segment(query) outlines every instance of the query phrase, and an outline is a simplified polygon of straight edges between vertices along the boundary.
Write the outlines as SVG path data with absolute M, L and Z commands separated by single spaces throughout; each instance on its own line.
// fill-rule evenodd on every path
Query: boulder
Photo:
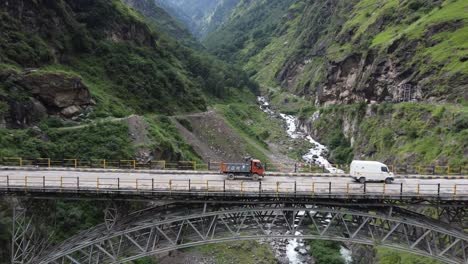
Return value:
M 77 115 L 77 114 L 81 113 L 82 109 L 81 107 L 74 105 L 67 107 L 61 110 L 60 112 L 64 117 L 69 118 Z
M 92 105 L 92 99 L 89 90 L 79 77 L 61 73 L 42 73 L 40 74 L 33 72 L 31 73 L 25 74 L 21 80 L 19 80 L 19 84 L 31 92 L 34 97 L 37 98 L 45 105 L 49 108 L 57 108 L 64 109 L 73 106 L 77 106 Z
M 32 126 L 50 115 L 55 116 L 60 116 L 70 119 L 76 118 L 91 106 L 97 104 L 91 97 L 88 87 L 82 81 L 80 77 L 68 73 L 52 72 L 43 72 L 32 69 L 28 69 L 22 72 L 6 69 L 8 70 L 0 70 L 0 80 L 8 92 L 7 95 L 0 96 L 0 100 L 4 102 L 8 105 L 8 111 L 2 114 L 0 124 L 1 127 L 22 128 Z

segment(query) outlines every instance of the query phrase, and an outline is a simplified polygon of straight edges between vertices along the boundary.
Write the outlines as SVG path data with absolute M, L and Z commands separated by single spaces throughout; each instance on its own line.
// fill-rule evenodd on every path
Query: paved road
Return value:
M 355 182 L 349 177 L 313 177 L 267 176 L 260 183 L 246 178 L 232 181 L 226 180 L 226 176 L 219 174 L 158 174 L 140 173 L 136 171 L 128 172 L 114 172 L 110 173 L 98 172 L 56 171 L 0 171 L 0 187 L 6 187 L 7 183 L 11 187 L 22 189 L 31 189 L 43 187 L 52 188 L 74 189 L 78 186 L 82 189 L 124 189 L 137 191 L 154 189 L 168 191 L 200 191 L 219 192 L 223 191 L 238 192 L 258 192 L 260 188 L 265 192 L 291 193 L 295 191 L 303 193 L 318 194 L 338 193 L 361 194 L 365 193 L 396 195 L 402 193 L 406 195 L 451 195 L 461 197 L 468 197 L 468 179 L 447 180 L 443 179 L 396 179 L 393 184 L 373 183 L 368 183 L 364 191 L 364 185 Z

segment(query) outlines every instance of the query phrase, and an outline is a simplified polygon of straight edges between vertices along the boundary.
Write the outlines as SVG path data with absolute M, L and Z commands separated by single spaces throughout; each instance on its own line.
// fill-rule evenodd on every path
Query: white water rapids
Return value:
M 311 164 L 315 164 L 324 167 L 328 172 L 333 173 L 344 173 L 344 171 L 340 169 L 334 168 L 331 164 L 324 156 L 327 151 L 326 147 L 315 140 L 308 134 L 304 131 L 301 131 L 297 126 L 298 122 L 298 118 L 294 116 L 285 114 L 283 113 L 279 113 L 279 116 L 286 122 L 287 126 L 287 133 L 291 139 L 299 139 L 301 138 L 313 144 L 314 147 L 310 149 L 307 153 L 302 156 L 304 162 Z M 270 115 L 275 115 L 275 111 L 271 110 L 270 105 L 266 98 L 262 96 L 257 97 L 257 99 L 260 104 L 260 109 L 266 113 Z M 317 119 L 319 114 L 317 111 L 312 118 Z
M 303 161 L 307 163 L 322 166 L 331 173 L 344 173 L 343 170 L 333 167 L 329 161 L 324 157 L 326 152 L 328 151 L 326 147 L 312 138 L 312 136 L 297 128 L 298 118 L 294 116 L 281 113 L 278 115 L 287 123 L 287 133 L 290 138 L 295 139 L 302 139 L 313 144 L 314 147 L 310 149 L 307 153 L 302 156 Z M 294 239 L 290 239 L 286 248 L 286 253 L 289 263 L 290 264 L 303 264 L 305 263 L 302 257 L 296 249 L 305 245 L 302 240 Z M 257 99 L 260 105 L 260 109 L 271 116 L 275 116 L 276 114 L 270 107 L 269 103 L 265 97 L 259 96 Z M 346 264 L 352 263 L 351 253 L 349 250 L 342 246 L 340 252 Z M 313 116 L 314 120 L 320 117 L 317 111 Z

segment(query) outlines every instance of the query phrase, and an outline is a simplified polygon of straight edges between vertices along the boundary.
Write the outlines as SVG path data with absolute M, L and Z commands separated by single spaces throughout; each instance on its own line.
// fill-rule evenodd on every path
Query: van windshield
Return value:
M 386 167 L 381 167 L 381 171 L 384 172 L 389 172 L 388 168 Z

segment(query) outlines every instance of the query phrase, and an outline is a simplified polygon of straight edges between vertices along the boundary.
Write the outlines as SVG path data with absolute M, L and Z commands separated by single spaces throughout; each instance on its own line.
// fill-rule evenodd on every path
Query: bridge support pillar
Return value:
M 14 201 L 12 219 L 12 233 L 11 256 L 11 264 L 23 264 L 30 263 L 31 260 L 41 247 L 45 245 L 45 241 L 38 240 L 38 236 L 33 224 L 33 217 L 28 215 L 27 204 L 23 204 L 18 200 Z

